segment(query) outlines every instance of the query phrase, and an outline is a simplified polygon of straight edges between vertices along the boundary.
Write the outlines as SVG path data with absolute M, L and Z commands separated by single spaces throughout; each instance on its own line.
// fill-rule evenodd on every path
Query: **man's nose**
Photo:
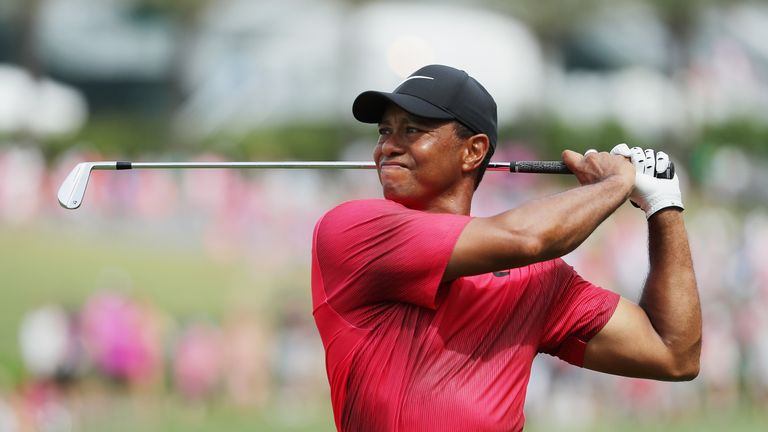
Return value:
M 399 135 L 395 133 L 388 136 L 382 141 L 381 146 L 381 154 L 388 157 L 394 155 L 402 154 L 404 150 L 401 139 L 397 136 Z

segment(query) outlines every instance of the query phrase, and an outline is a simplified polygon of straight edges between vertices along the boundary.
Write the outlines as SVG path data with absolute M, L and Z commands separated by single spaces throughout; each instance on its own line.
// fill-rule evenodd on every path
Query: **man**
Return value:
M 469 217 L 471 199 L 497 141 L 496 104 L 486 90 L 464 71 L 434 64 L 417 70 L 392 93 L 364 92 L 353 103 L 353 113 L 359 121 L 379 124 L 379 139 L 373 153 L 385 199 L 346 202 L 328 212 L 316 225 L 313 242 L 312 287 L 315 320 L 323 340 L 336 426 L 342 431 L 506 431 L 522 429 L 524 397 L 534 356 L 542 351 L 581 367 L 614 374 L 664 380 L 691 380 L 698 374 L 701 333 L 700 305 L 684 226 L 678 181 L 653 178 L 669 164 L 665 154 L 619 145 L 610 153 L 590 151 L 585 156 L 566 150 L 561 157 L 582 186 L 490 217 Z M 579 246 L 593 230 L 629 198 L 644 210 L 648 219 L 650 269 L 639 306 L 585 280 L 559 258 Z

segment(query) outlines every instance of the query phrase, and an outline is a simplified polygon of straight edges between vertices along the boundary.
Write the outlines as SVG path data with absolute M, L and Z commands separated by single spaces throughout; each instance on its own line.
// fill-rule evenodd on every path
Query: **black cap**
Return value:
M 497 108 L 494 99 L 480 83 L 463 71 L 444 65 L 428 65 L 414 72 L 391 93 L 375 91 L 367 91 L 360 94 L 353 103 L 353 114 L 356 119 L 365 123 L 379 123 L 388 104 L 393 103 L 408 112 L 417 116 L 434 119 L 455 119 L 474 132 L 486 134 L 490 139 L 491 151 L 495 150 L 497 139 Z

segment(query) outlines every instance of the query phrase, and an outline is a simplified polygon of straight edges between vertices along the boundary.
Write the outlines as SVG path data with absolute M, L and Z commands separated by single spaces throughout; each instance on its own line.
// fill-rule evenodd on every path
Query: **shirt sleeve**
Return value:
M 438 289 L 456 241 L 462 229 L 471 218 L 463 215 L 429 213 L 412 210 L 389 200 L 362 200 L 345 203 L 329 212 L 318 222 L 315 248 L 327 296 L 334 299 L 334 306 L 343 309 L 384 301 L 394 301 L 414 304 L 429 308 L 436 308 Z
M 545 326 L 539 350 L 558 357 L 570 363 L 582 367 L 586 345 L 608 322 L 616 309 L 620 298 L 618 294 L 604 289 L 585 280 L 569 265 L 560 258 L 551 262 L 553 266 L 550 302 L 545 322 Z

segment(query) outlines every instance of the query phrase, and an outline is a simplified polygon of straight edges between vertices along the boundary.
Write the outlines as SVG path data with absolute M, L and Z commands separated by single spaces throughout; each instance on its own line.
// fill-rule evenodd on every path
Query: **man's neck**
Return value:
M 435 213 L 446 213 L 464 215 L 469 215 L 471 210 L 471 205 L 474 192 L 474 184 L 466 183 L 458 186 L 453 190 L 446 191 L 430 200 L 425 203 L 420 210 Z
M 394 200 L 411 209 L 433 213 L 445 213 L 461 215 L 470 215 L 472 199 L 475 191 L 474 182 L 467 181 L 460 184 L 454 185 L 454 187 L 444 191 L 438 195 L 431 198 L 424 197 L 420 200 L 409 201 L 401 201 L 396 199 Z
M 429 203 L 423 210 L 424 211 L 434 213 L 445 213 L 465 215 L 469 215 L 471 208 L 471 195 L 468 199 L 464 198 L 460 198 L 453 196 L 442 196 L 437 199 Z

